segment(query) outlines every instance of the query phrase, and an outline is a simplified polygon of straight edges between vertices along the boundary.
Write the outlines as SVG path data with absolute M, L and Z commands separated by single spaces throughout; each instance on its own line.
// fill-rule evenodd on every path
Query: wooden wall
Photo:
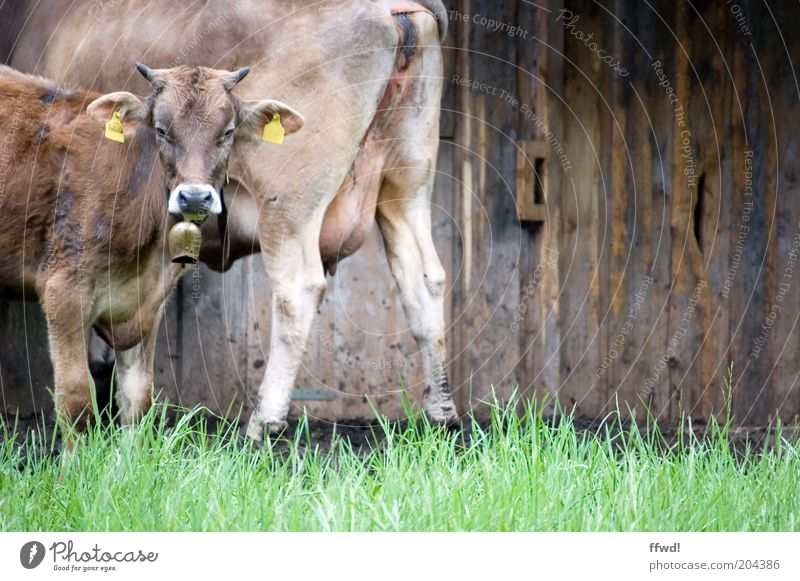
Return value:
M 796 3 L 651 1 L 639 2 L 454 0 L 449 2 L 450 28 L 444 50 L 446 64 L 441 147 L 433 209 L 436 244 L 448 273 L 448 311 L 451 377 L 459 408 L 485 413 L 487 400 L 508 398 L 516 389 L 525 397 L 552 397 L 583 415 L 600 416 L 616 408 L 641 410 L 646 403 L 661 419 L 674 420 L 684 412 L 699 420 L 724 411 L 726 371 L 733 362 L 733 409 L 738 423 L 764 423 L 778 414 L 789 422 L 800 414 L 799 372 L 800 253 L 800 187 L 796 168 L 800 149 L 800 95 L 792 64 L 800 61 L 800 43 L 790 23 L 800 21 L 800 7 Z M 315 417 L 344 420 L 372 416 L 367 396 L 388 416 L 402 416 L 399 393 L 404 382 L 420 401 L 420 362 L 377 236 L 360 253 L 344 262 L 330 285 L 297 386 L 292 414 L 305 409 Z M 161 330 L 157 380 L 164 396 L 188 406 L 203 404 L 218 413 L 250 407 L 264 370 L 269 344 L 269 287 L 259 257 L 252 257 L 221 277 L 201 267 L 182 281 Z M 47 402 L 44 327 L 33 303 L 10 299 L 0 304 L 0 326 L 7 346 L 0 356 L 0 378 L 6 410 L 27 412 Z M 610 66 L 597 57 L 600 49 L 613 61 Z

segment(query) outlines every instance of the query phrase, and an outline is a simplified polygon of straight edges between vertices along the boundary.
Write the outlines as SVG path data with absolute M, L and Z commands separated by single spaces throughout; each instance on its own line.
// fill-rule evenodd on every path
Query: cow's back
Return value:
M 200 5 L 192 0 L 152 0 L 143 10 L 141 2 L 134 0 L 113 0 L 101 3 L 94 0 L 77 0 L 66 6 L 54 0 L 42 0 L 26 19 L 13 55 L 13 65 L 23 70 L 102 91 L 127 90 L 141 95 L 150 89 L 133 68 L 138 60 L 155 69 L 185 64 L 209 66 L 231 70 L 241 66 L 253 66 L 251 77 L 236 90 L 244 95 L 259 98 L 287 95 L 299 86 L 303 89 L 325 86 L 325 80 L 335 79 L 355 87 L 374 71 L 369 65 L 379 57 L 382 50 L 393 50 L 396 37 L 389 13 L 378 9 L 376 3 L 347 0 L 334 0 L 310 6 L 302 0 L 267 0 L 257 3 L 240 4 L 213 0 Z

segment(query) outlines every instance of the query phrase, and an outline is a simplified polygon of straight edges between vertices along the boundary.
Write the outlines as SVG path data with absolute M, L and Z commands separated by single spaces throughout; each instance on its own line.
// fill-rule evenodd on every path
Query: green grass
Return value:
M 401 427 L 381 423 L 381 447 L 355 451 L 348 442 L 335 437 L 330 450 L 322 452 L 309 445 L 303 423 L 291 442 L 256 450 L 233 439 L 208 435 L 198 413 L 186 415 L 169 428 L 163 406 L 150 413 L 139 427 L 129 430 L 111 427 L 94 428 L 68 460 L 44 454 L 30 443 L 21 449 L 10 441 L 0 444 L 0 530 L 169 530 L 312 530 L 317 531 L 350 530 L 628 531 L 637 530 L 723 531 L 800 530 L 800 446 L 778 438 L 775 445 L 758 453 L 747 449 L 733 453 L 723 427 L 714 426 L 710 437 L 669 445 L 656 433 L 646 437 L 636 430 L 589 433 L 576 430 L 568 416 L 552 423 L 531 410 L 521 416 L 497 411 L 489 428 L 473 427 L 469 440 L 417 420 Z

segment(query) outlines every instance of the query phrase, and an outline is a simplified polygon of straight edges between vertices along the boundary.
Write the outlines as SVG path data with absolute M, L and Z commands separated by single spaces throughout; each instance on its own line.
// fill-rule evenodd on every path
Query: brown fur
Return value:
M 92 326 L 118 351 L 132 349 L 145 339 L 140 370 L 134 356 L 135 380 L 148 382 L 143 394 L 131 389 L 121 395 L 129 405 L 129 416 L 138 415 L 149 406 L 154 334 L 166 296 L 174 286 L 182 267 L 170 263 L 164 251 L 166 229 L 175 221 L 167 212 L 167 192 L 187 176 L 220 189 L 231 144 L 220 146 L 219 133 L 227 127 L 241 104 L 230 95 L 230 73 L 197 67 L 159 71 L 154 83 L 154 94 L 146 102 L 144 119 L 127 132 L 124 144 L 105 139 L 103 123 L 87 114 L 87 106 L 101 95 L 88 92 L 67 90 L 49 81 L 0 66 L 0 223 L 0 285 L 38 296 L 48 320 L 57 409 L 65 425 L 84 428 L 90 401 L 86 348 Z M 170 147 L 159 146 L 151 123 L 159 107 L 168 118 L 175 143 L 184 143 L 186 154 L 170 156 Z

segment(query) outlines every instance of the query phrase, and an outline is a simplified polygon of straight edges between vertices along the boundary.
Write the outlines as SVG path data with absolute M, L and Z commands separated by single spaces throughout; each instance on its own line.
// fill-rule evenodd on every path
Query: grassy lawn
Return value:
M 643 436 L 637 431 L 603 431 L 598 434 L 577 430 L 568 417 L 555 424 L 530 411 L 521 418 L 499 412 L 489 427 L 472 426 L 469 438 L 418 422 L 400 426 L 384 423 L 376 428 L 380 443 L 369 449 L 355 449 L 347 440 L 334 436 L 330 448 L 321 452 L 302 423 L 290 441 L 272 442 L 257 450 L 229 438 L 208 435 L 198 414 L 188 414 L 169 427 L 161 406 L 136 429 L 96 428 L 67 460 L 45 453 L 49 444 L 18 446 L 8 439 L 0 447 L 0 530 L 171 530 L 314 530 L 429 530 L 570 531 L 647 530 L 716 531 L 800 530 L 800 446 L 778 438 L 775 445 L 756 453 L 745 447 L 733 452 L 722 428 L 712 427 L 710 437 L 669 444 L 658 435 Z

